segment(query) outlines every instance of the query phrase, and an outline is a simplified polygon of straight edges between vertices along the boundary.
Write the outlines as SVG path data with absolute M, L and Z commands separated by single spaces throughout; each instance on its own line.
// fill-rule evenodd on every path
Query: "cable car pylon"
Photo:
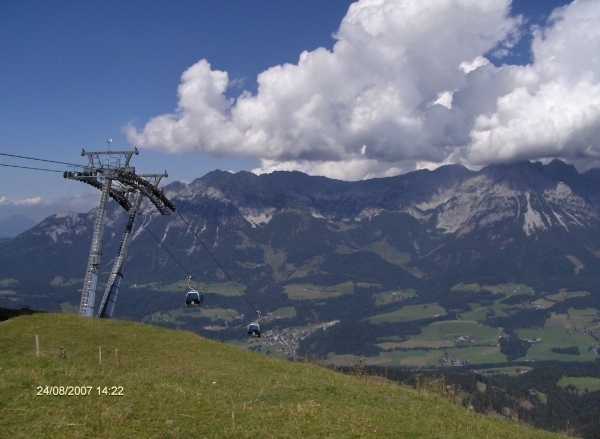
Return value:
M 138 189 L 133 195 L 134 200 L 131 208 L 129 212 L 129 218 L 112 268 L 100 306 L 98 317 L 103 318 L 108 318 L 112 317 L 123 274 L 123 270 L 128 251 L 131 241 L 133 226 L 143 198 L 142 192 Z M 142 174 L 137 176 L 147 179 L 157 187 L 161 179 L 168 176 L 166 172 L 162 174 Z
M 102 302 L 102 306 L 98 315 L 104 317 L 110 317 L 113 311 L 120 282 L 123 276 L 123 265 L 130 242 L 133 223 L 143 197 L 147 197 L 162 215 L 166 215 L 175 210 L 173 205 L 156 186 L 160 180 L 167 173 L 161 174 L 135 175 L 135 169 L 129 165 L 132 156 L 140 153 L 136 148 L 132 151 L 115 151 L 87 152 L 83 149 L 80 155 L 88 157 L 88 165 L 83 167 L 70 167 L 63 177 L 84 182 L 102 190 L 101 200 L 97 211 L 92 240 L 80 303 L 79 314 L 91 318 L 94 314 L 96 292 L 102 252 L 103 236 L 106 219 L 106 213 L 109 197 L 115 199 L 126 211 L 130 212 L 130 216 L 109 281 Z M 142 177 L 156 178 L 151 182 L 146 180 Z M 134 205 L 128 200 L 133 193 Z

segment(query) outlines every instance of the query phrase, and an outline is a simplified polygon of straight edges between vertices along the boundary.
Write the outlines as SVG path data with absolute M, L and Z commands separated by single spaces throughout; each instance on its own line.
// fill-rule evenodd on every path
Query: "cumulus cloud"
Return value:
M 15 200 L 9 199 L 5 196 L 1 197 L 0 198 L 0 205 L 7 205 L 24 206 L 28 206 L 37 205 L 42 203 L 42 201 L 41 197 L 36 197 L 24 199 Z
M 597 2 L 592 0 L 580 0 L 554 11 L 550 18 L 550 24 L 547 28 L 535 30 L 532 48 L 534 61 L 531 65 L 515 68 L 505 67 L 511 82 L 511 90 L 498 96 L 495 110 L 489 113 L 477 115 L 466 154 L 466 162 L 483 164 L 492 161 L 509 161 L 518 159 L 558 157 L 568 159 L 587 157 L 595 159 L 600 156 L 600 59 L 600 9 Z
M 10 199 L 5 196 L 0 197 L 0 218 L 5 218 L 17 214 L 23 214 L 37 221 L 40 221 L 49 216 L 58 212 L 66 211 L 87 212 L 98 205 L 99 197 L 99 193 L 95 192 L 87 192 L 83 194 L 66 197 L 61 197 L 50 200 L 45 200 L 40 197 L 35 197 L 15 200 Z
M 166 152 L 196 152 L 214 155 L 260 158 L 263 166 L 253 171 L 296 170 L 343 179 L 357 179 L 395 174 L 424 166 L 455 162 L 473 165 L 524 159 L 596 157 L 600 150 L 598 132 L 600 125 L 599 87 L 600 11 L 595 0 L 577 0 L 553 13 L 546 27 L 534 29 L 532 65 L 495 67 L 484 55 L 506 53 L 524 31 L 521 17 L 510 16 L 510 0 L 361 0 L 351 5 L 335 36 L 337 41 L 331 51 L 323 48 L 301 54 L 298 63 L 275 66 L 258 75 L 258 93 L 244 92 L 235 99 L 226 98 L 225 92 L 232 85 L 226 72 L 211 69 L 209 62 L 203 59 L 184 72 L 178 89 L 179 103 L 176 111 L 150 119 L 140 130 L 130 123 L 124 129 L 130 144 Z

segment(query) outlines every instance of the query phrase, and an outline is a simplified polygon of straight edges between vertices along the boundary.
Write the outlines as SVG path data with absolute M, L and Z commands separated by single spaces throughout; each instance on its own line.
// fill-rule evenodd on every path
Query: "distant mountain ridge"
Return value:
M 581 230 L 600 226 L 599 200 L 600 171 L 592 170 L 579 174 L 573 166 L 555 160 L 548 164 L 521 162 L 510 165 L 489 165 L 477 173 L 459 165 L 443 166 L 433 171 L 423 170 L 393 177 L 351 182 L 311 176 L 298 172 L 276 172 L 259 176 L 248 172 L 231 173 L 216 170 L 188 184 L 174 182 L 164 187 L 164 192 L 206 241 L 215 247 L 228 236 L 235 241 L 240 240 L 238 232 L 263 235 L 269 231 L 273 218 L 289 215 L 322 222 L 326 229 L 350 226 L 361 228 L 382 215 L 394 216 L 398 234 L 385 242 L 396 241 L 396 250 L 410 253 L 412 260 L 426 261 L 428 253 L 443 241 L 456 241 L 473 236 L 478 242 L 501 247 L 507 243 L 527 238 L 536 239 L 541 232 Z M 82 257 L 87 253 L 95 214 L 95 209 L 87 214 L 62 213 L 49 217 L 19 238 L 40 249 L 49 244 L 48 250 L 65 244 L 78 245 L 69 251 Z M 185 225 L 176 215 L 161 218 L 156 215 L 151 205 L 145 204 L 140 215 L 148 227 L 159 227 L 156 231 L 167 245 L 172 239 L 184 246 L 188 255 L 200 250 Z M 111 255 L 110 248 L 118 242 L 127 213 L 111 203 L 107 217 L 105 253 Z M 150 243 L 153 238 L 137 230 L 129 259 L 136 265 L 137 243 Z M 19 259 L 19 241 L 4 246 L 15 246 L 13 260 Z M 346 235 L 339 244 L 353 246 Z M 307 250 L 312 258 L 320 252 Z M 138 272 L 128 265 L 128 273 Z M 330 241 L 339 241 L 339 233 Z M 75 265 L 82 267 L 84 262 L 80 261 Z M 162 260 L 165 256 L 151 255 Z M 71 272 L 70 277 L 81 277 Z
M 0 220 L 0 239 L 14 238 L 16 236 L 30 229 L 38 223 L 23 214 L 16 214 L 9 217 Z
M 494 198 L 499 205 L 488 207 L 501 217 L 513 214 L 518 217 L 521 208 L 528 214 L 522 229 L 528 234 L 535 229 L 556 225 L 566 227 L 570 224 L 591 224 L 598 221 L 596 183 L 600 180 L 600 176 L 591 171 L 579 175 L 573 166 L 555 160 L 549 164 L 522 162 L 511 165 L 491 165 L 476 173 L 458 165 L 445 166 L 433 171 L 422 170 L 395 177 L 352 182 L 332 180 L 322 177 L 313 177 L 297 172 L 279 172 L 258 176 L 245 172 L 233 174 L 216 170 L 194 181 L 184 189 L 174 190 L 168 185 L 165 193 L 175 199 L 190 200 L 199 195 L 204 200 L 210 199 L 217 202 L 233 204 L 250 224 L 255 225 L 266 221 L 275 212 L 282 209 L 298 209 L 314 216 L 337 221 L 346 221 L 354 217 L 371 216 L 380 209 L 406 212 L 417 218 L 434 215 L 438 217 L 437 227 L 450 232 L 458 231 L 480 216 L 473 203 L 488 203 Z M 525 193 L 541 195 L 538 200 L 531 201 Z M 496 222 L 487 214 L 482 220 L 486 223 Z M 463 212 L 462 216 L 457 213 L 460 207 Z
M 260 175 L 214 171 L 187 184 L 174 181 L 163 190 L 199 237 L 195 237 L 177 214 L 161 218 L 150 203 L 143 204 L 125 268 L 125 277 L 116 308 L 116 316 L 187 327 L 213 337 L 203 328 L 216 326 L 211 313 L 193 317 L 180 313 L 187 269 L 205 290 L 218 295 L 220 305 L 249 320 L 255 316 L 205 250 L 206 245 L 256 309 L 280 316 L 271 322 L 283 328 L 340 321 L 317 339 L 302 346 L 327 354 L 331 352 L 376 355 L 381 349 L 381 337 L 409 337 L 436 319 L 459 320 L 464 313 L 479 322 L 511 330 L 524 322 L 545 322 L 544 306 L 562 313 L 568 301 L 559 303 L 544 297 L 564 291 L 586 291 L 586 299 L 572 298 L 591 308 L 600 294 L 600 171 L 594 169 L 581 174 L 573 167 L 555 159 L 548 164 L 521 162 L 508 165 L 492 165 L 475 172 L 459 165 L 443 166 L 433 171 L 421 170 L 394 177 L 348 182 L 294 172 L 278 172 Z M 85 214 L 63 213 L 46 218 L 40 224 L 10 241 L 0 243 L 0 282 L 9 293 L 0 294 L 0 306 L 30 305 L 41 310 L 77 306 L 95 218 L 95 210 Z M 128 214 L 115 203 L 110 203 L 107 215 L 100 282 L 106 281 Z M 526 285 L 531 297 L 501 303 L 505 284 Z M 416 324 L 404 321 L 404 306 L 427 306 Z M 237 337 L 223 328 L 218 337 Z M 472 285 L 466 293 L 459 285 Z M 208 307 L 217 306 L 207 297 Z

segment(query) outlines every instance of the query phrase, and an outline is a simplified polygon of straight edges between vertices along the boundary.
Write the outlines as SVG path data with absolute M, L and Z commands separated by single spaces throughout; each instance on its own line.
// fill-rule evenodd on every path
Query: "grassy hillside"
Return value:
M 14 438 L 75 437 L 244 438 L 248 437 L 285 438 L 421 437 L 428 438 L 549 438 L 558 436 L 501 420 L 488 418 L 440 400 L 433 396 L 401 388 L 375 378 L 364 379 L 338 374 L 314 365 L 286 362 L 204 339 L 188 332 L 170 330 L 136 323 L 83 318 L 69 314 L 38 314 L 14 318 L 0 323 L 0 436 Z M 91 386 L 91 394 L 85 396 L 37 395 L 39 386 Z M 110 395 L 112 386 L 122 386 L 123 395 Z M 40 340 L 40 359 L 35 356 L 35 334 Z M 121 365 L 116 367 L 114 349 L 119 349 Z M 98 362 L 98 346 L 103 348 L 103 363 Z M 65 360 L 57 355 L 60 346 L 66 350 Z M 104 387 L 108 389 L 109 395 L 101 394 Z

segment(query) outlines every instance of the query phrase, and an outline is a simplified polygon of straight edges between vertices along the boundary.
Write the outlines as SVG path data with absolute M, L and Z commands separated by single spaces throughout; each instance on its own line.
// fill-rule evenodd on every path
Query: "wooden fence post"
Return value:
M 36 358 L 39 358 L 40 354 L 39 347 L 39 338 L 37 334 L 35 336 L 36 354 Z
M 99 363 L 101 366 L 102 362 L 102 349 L 103 348 L 99 347 Z

